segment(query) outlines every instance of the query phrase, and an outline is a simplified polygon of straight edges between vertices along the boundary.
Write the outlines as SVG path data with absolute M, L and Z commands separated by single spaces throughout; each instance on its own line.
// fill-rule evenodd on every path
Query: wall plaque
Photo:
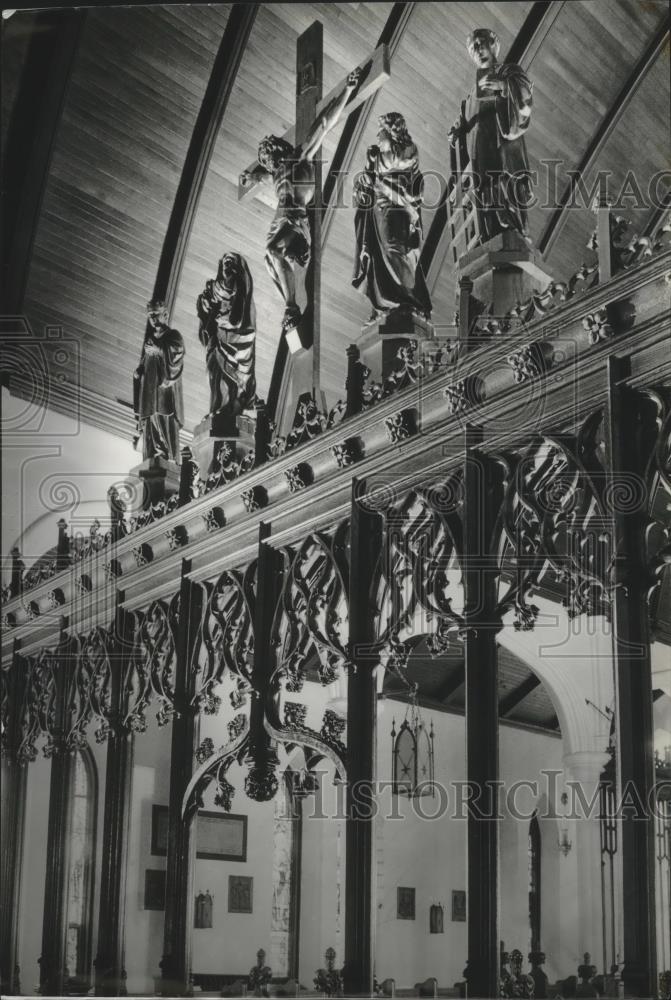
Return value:
M 248 876 L 241 876 L 229 875 L 229 891 L 228 910 L 232 913 L 253 913 L 253 878 Z
M 397 918 L 402 919 L 415 920 L 415 888 L 409 887 L 397 887 Z
M 466 922 L 466 892 L 462 890 L 452 890 L 452 921 L 462 922 Z
M 144 909 L 151 910 L 165 910 L 166 883 L 166 874 L 165 870 L 156 870 L 146 869 L 145 874 L 144 903 Z
M 246 862 L 247 854 L 247 817 L 242 815 L 218 812 L 199 811 L 196 821 L 196 857 L 202 859 Z M 167 806 L 155 805 L 152 808 L 152 828 L 151 851 L 152 855 L 167 856 L 169 810 Z

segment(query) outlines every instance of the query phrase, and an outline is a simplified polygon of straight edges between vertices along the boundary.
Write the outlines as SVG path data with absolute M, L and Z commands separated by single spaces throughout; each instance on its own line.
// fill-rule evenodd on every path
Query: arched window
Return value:
M 90 987 L 93 904 L 93 885 L 95 834 L 95 823 L 97 811 L 97 779 L 94 759 L 89 750 L 85 749 L 77 752 L 72 770 L 71 809 L 71 834 L 69 852 L 66 955 L 66 963 L 69 975 L 68 993 L 86 993 Z
M 540 826 L 535 812 L 530 823 L 528 838 L 529 882 L 529 917 L 531 936 L 531 952 L 541 951 L 541 837 Z

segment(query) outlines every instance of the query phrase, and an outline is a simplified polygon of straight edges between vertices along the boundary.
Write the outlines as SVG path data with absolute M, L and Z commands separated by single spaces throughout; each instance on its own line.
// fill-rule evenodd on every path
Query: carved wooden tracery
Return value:
M 110 731 L 112 668 L 111 662 L 110 635 L 98 625 L 89 634 L 78 641 L 78 653 L 70 703 L 71 723 L 67 738 L 68 746 L 72 749 L 82 749 L 88 745 L 87 732 L 89 724 L 94 716 L 100 723 L 94 734 L 96 742 L 103 742 Z
M 528 630 L 534 627 L 539 608 L 528 600 L 541 585 L 565 587 L 563 601 L 569 616 L 605 614 L 608 610 L 612 559 L 612 527 L 608 504 L 609 486 L 604 463 L 601 433 L 602 411 L 597 411 L 586 420 L 575 435 L 540 435 L 521 456 L 499 456 L 505 472 L 505 488 L 498 526 L 500 585 L 497 613 L 501 616 L 513 609 L 515 629 Z
M 645 535 L 646 550 L 645 554 L 650 573 L 648 599 L 651 615 L 655 618 L 664 571 L 671 563 L 671 387 L 657 387 L 644 390 L 642 397 L 646 418 L 644 422 L 644 437 L 649 446 L 648 453 L 643 455 L 642 479 L 645 485 L 647 501 Z
M 347 639 L 348 595 L 348 564 L 349 522 L 342 522 L 332 533 L 314 532 L 296 549 L 283 549 L 284 566 L 283 583 L 272 626 L 272 644 L 277 653 L 271 673 L 265 725 L 271 736 L 289 747 L 300 746 L 304 749 L 309 770 L 319 759 L 330 759 L 339 775 L 344 776 L 346 768 L 346 750 L 344 741 L 345 721 L 338 713 L 326 708 L 319 733 L 306 725 L 304 706 L 292 700 L 285 704 L 284 716 L 280 717 L 280 704 L 284 691 L 294 694 L 301 692 L 307 671 L 314 669 L 322 685 L 326 686 L 336 681 L 349 662 Z
M 21 721 L 21 738 L 18 745 L 17 758 L 20 763 L 34 762 L 38 755 L 37 742 L 44 737 L 43 753 L 47 757 L 51 756 L 56 748 L 56 709 L 58 660 L 53 651 L 44 649 L 37 656 L 28 658 L 16 662 L 14 669 L 27 669 L 28 675 L 23 704 L 20 715 Z
M 464 624 L 459 607 L 461 596 L 458 588 L 461 578 L 460 561 L 462 549 L 461 498 L 461 476 L 457 474 L 432 488 L 413 490 L 386 508 L 384 521 L 383 546 L 380 565 L 379 651 L 386 668 L 407 683 L 405 672 L 412 647 L 411 638 L 428 634 L 427 644 L 434 655 L 446 651 L 451 637 L 459 634 Z
M 175 713 L 174 698 L 174 686 L 176 651 L 176 641 L 179 598 L 177 594 L 169 603 L 154 600 L 141 622 L 139 633 L 139 655 L 134 664 L 133 687 L 135 692 L 133 717 L 135 722 L 132 728 L 142 732 L 146 727 L 145 715 L 148 706 L 155 696 L 159 704 L 157 719 L 159 726 L 165 725 Z
M 225 570 L 214 585 L 210 587 L 202 621 L 201 642 L 197 645 L 195 688 L 192 704 L 207 714 L 217 714 L 222 701 L 214 690 L 221 684 L 227 669 L 236 681 L 236 687 L 230 696 L 232 707 L 237 710 L 245 704 L 252 685 L 252 668 L 254 651 L 253 600 L 253 586 L 256 564 L 252 564 L 243 571 Z

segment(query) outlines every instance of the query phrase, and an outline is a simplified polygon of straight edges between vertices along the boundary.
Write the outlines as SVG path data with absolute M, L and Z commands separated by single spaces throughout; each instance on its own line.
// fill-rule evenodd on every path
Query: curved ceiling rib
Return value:
M 553 212 L 538 242 L 538 250 L 547 258 L 567 219 L 566 209 L 571 201 L 577 185 L 577 180 L 584 177 L 595 164 L 599 155 L 615 129 L 623 114 L 650 70 L 668 43 L 669 29 L 665 23 L 654 35 L 642 56 L 638 61 L 594 133 L 580 162 L 572 174 L 559 199 L 559 205 Z
M 173 308 L 190 236 L 204 182 L 237 73 L 259 7 L 259 3 L 235 3 L 229 16 L 195 125 L 184 163 L 163 245 L 154 288 L 154 297 L 165 299 L 170 314 Z
M 355 153 L 366 128 L 380 91 L 377 91 L 347 118 L 323 187 L 323 212 L 321 226 L 321 245 L 323 250 L 326 245 L 335 209 L 338 177 L 350 171 Z M 396 2 L 393 6 L 375 47 L 385 44 L 389 47 L 390 64 L 400 43 L 415 6 L 415 2 Z
M 504 61 L 522 64 L 528 69 L 564 6 L 565 0 L 536 0 L 528 14 Z M 423 246 L 420 261 L 429 289 L 433 291 L 447 254 L 449 241 L 449 234 L 447 230 L 447 211 L 444 196 L 437 208 Z

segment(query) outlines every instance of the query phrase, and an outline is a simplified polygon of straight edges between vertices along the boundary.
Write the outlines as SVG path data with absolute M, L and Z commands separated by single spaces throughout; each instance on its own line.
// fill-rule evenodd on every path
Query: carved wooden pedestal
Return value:
M 130 476 L 135 478 L 130 483 L 133 494 L 137 493 L 137 498 L 132 505 L 135 509 L 130 512 L 136 514 L 142 509 L 147 509 L 152 505 L 167 500 L 174 494 L 178 493 L 180 482 L 180 469 L 176 463 L 162 458 L 150 458 L 130 470 Z
M 414 344 L 434 340 L 434 328 L 431 322 L 418 314 L 399 310 L 379 317 L 363 327 L 361 336 L 356 342 L 360 355 L 360 361 L 370 369 L 372 380 L 378 382 L 383 381 L 404 365 L 399 357 L 399 351 Z
M 472 329 L 473 323 L 483 308 L 491 306 L 491 316 L 503 317 L 519 303 L 527 300 L 533 293 L 545 290 L 553 278 L 543 269 L 540 254 L 515 232 L 507 232 L 499 235 L 461 257 L 458 264 L 459 276 L 459 341 L 466 348 L 477 346 L 478 338 Z
M 250 451 L 254 452 L 257 422 L 254 414 L 246 412 L 236 418 L 225 423 L 212 416 L 208 416 L 195 427 L 191 447 L 193 456 L 198 466 L 200 478 L 206 482 L 209 475 L 216 471 L 221 453 L 222 445 L 227 445 L 230 450 L 230 458 L 232 462 L 243 463 Z

